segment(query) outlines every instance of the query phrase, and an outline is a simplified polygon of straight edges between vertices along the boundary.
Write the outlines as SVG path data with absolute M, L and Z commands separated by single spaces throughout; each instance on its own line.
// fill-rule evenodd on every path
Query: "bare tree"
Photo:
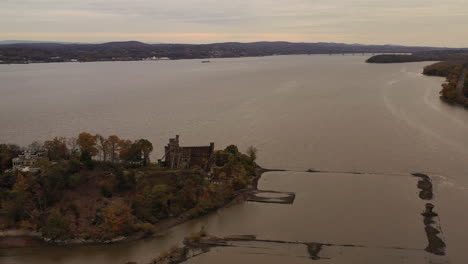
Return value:
M 117 160 L 119 145 L 120 145 L 122 140 L 118 137 L 115 135 L 110 135 L 107 140 L 109 144 L 109 151 L 111 158 L 111 162 L 115 163 Z
M 78 156 L 79 154 L 79 148 L 77 142 L 77 138 L 73 137 L 68 137 L 66 141 L 67 141 L 68 149 L 69 149 L 72 156 Z
M 110 145 L 108 140 L 102 136 L 100 135 L 96 135 L 96 136 L 98 140 L 98 144 L 99 144 L 98 148 L 101 154 L 101 160 L 103 161 L 107 161 L 110 148 L 109 144 Z
M 33 141 L 28 147 L 28 150 L 32 152 L 39 152 L 44 150 L 44 148 L 43 144 L 42 144 L 37 141 Z
M 249 146 L 247 149 L 247 156 L 248 154 L 251 158 L 251 159 L 255 161 L 257 158 L 258 149 L 257 148 L 253 146 Z

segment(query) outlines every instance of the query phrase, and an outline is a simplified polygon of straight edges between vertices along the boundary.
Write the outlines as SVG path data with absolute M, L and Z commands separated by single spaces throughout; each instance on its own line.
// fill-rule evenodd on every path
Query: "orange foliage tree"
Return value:
M 85 157 L 85 159 L 91 159 L 91 157 L 97 155 L 98 151 L 97 146 L 96 148 L 97 142 L 97 137 L 91 134 L 86 132 L 83 132 L 79 134 L 77 141 L 77 143 L 79 147 L 81 152 L 82 158 Z
M 103 215 L 103 230 L 107 236 L 112 237 L 121 235 L 125 235 L 131 232 L 135 223 L 136 217 L 132 214 L 132 210 L 129 205 L 123 202 L 119 201 L 113 203 L 106 208 L 105 209 Z

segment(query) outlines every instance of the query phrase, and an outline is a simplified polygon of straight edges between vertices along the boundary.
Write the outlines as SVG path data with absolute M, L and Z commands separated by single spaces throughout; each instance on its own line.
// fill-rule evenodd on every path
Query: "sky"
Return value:
M 310 42 L 330 42 L 372 44 L 390 44 L 450 47 L 468 47 L 468 2 L 464 0 L 0 0 L 0 40 L 29 40 L 83 42 L 98 42 L 134 40 L 155 43 L 196 43 L 272 41 Z

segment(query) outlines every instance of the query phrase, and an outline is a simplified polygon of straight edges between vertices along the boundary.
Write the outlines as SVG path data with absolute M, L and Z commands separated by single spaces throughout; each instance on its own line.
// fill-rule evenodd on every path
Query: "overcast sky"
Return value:
M 130 40 L 137 40 L 146 42 L 187 43 L 205 43 L 231 41 L 247 42 L 264 40 L 269 41 L 278 40 L 300 42 L 337 42 L 371 44 L 390 44 L 468 47 L 468 0 L 0 0 L 0 40 L 32 40 L 94 42 Z

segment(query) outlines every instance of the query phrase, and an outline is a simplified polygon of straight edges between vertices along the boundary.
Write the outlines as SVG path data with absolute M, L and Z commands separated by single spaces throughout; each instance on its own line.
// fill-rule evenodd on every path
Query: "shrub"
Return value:
M 134 229 L 135 229 L 144 233 L 147 235 L 150 235 L 155 233 L 156 232 L 156 228 L 153 224 L 149 223 L 144 223 L 140 224 L 135 224 Z
M 110 187 L 106 185 L 102 185 L 101 188 L 101 195 L 107 198 L 111 198 L 113 195 L 111 187 Z
M 237 155 L 239 152 L 238 147 L 235 145 L 228 145 L 230 146 L 226 147 L 225 151 L 234 155 Z
M 80 216 L 80 212 L 78 207 L 75 203 L 71 203 L 69 207 L 70 209 L 74 214 L 76 218 L 79 218 Z
M 42 229 L 42 231 L 46 237 L 53 239 L 65 239 L 70 237 L 70 234 L 68 228 L 68 224 L 64 217 L 62 215 L 59 210 L 55 209 L 51 211 L 46 220 L 45 226 Z
M 132 189 L 136 186 L 136 180 L 134 172 L 130 171 L 131 172 L 127 171 L 123 172 L 119 170 L 119 171 L 116 172 L 117 185 L 116 186 L 118 191 L 124 191 Z
M 74 173 L 76 174 L 72 174 L 68 179 L 68 185 L 70 188 L 74 188 L 78 186 L 81 181 L 82 178 L 80 174 L 78 173 Z

